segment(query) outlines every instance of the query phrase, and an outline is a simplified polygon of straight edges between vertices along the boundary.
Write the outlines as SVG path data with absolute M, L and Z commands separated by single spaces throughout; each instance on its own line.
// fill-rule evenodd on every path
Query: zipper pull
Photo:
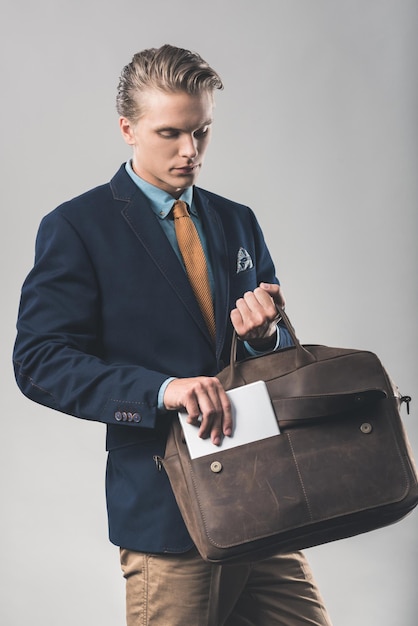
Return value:
M 406 403 L 407 413 L 409 416 L 410 412 L 410 408 L 409 408 L 411 400 L 413 399 L 409 396 L 401 396 L 400 401 L 402 403 Z
M 154 454 L 153 459 L 156 465 L 158 471 L 162 471 L 161 470 L 163 466 L 163 459 L 159 455 L 155 455 Z

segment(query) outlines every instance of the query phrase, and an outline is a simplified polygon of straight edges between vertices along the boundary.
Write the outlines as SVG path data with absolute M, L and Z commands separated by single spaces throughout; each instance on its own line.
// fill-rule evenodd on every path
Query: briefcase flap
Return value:
M 345 351 L 341 354 L 341 349 L 322 346 L 309 346 L 310 353 L 315 355 L 316 360 L 297 369 L 273 376 L 273 368 L 266 384 L 278 421 L 286 421 L 325 417 L 332 415 L 343 415 L 348 412 L 359 409 L 363 406 L 391 396 L 398 396 L 397 390 L 391 383 L 382 365 L 376 355 L 370 352 L 356 351 Z M 280 360 L 280 352 L 270 355 Z
M 253 357 L 237 362 L 231 355 L 231 364 L 217 375 L 226 390 L 261 380 L 265 381 L 278 421 L 304 420 L 341 414 L 390 396 L 399 398 L 398 390 L 389 378 L 378 357 L 372 352 L 315 345 L 291 348 L 258 357 Z M 301 362 L 297 350 L 304 349 L 309 356 Z M 299 359 L 299 367 L 295 362 Z

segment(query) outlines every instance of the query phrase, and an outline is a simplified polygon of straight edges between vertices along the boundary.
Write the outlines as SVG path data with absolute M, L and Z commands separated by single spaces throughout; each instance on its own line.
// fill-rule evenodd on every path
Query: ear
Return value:
M 133 145 L 135 142 L 132 123 L 125 117 L 119 117 L 119 124 L 122 136 L 127 144 Z

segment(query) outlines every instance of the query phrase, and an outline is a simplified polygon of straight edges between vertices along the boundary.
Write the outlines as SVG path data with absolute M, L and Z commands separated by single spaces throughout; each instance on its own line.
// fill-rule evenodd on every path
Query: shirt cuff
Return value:
M 158 402 L 157 407 L 159 411 L 164 411 L 166 410 L 164 404 L 164 394 L 166 389 L 168 385 L 171 381 L 175 380 L 175 377 L 170 377 L 164 381 L 161 386 L 158 393 Z
M 247 351 L 250 355 L 251 356 L 260 356 L 267 353 L 276 351 L 279 347 L 280 341 L 280 329 L 278 325 L 276 327 L 276 342 L 274 348 L 266 351 L 260 351 L 256 350 L 246 341 L 245 340 L 244 345 Z

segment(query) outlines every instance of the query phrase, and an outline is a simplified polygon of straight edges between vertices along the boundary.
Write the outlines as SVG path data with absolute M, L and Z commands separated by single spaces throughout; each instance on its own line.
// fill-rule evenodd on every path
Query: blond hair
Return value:
M 218 74 L 197 53 L 166 44 L 159 48 L 146 49 L 134 55 L 131 62 L 123 68 L 119 81 L 116 102 L 118 114 L 134 122 L 142 115 L 140 93 L 151 88 L 166 92 L 176 92 L 183 91 L 193 95 L 208 91 L 212 93 L 214 89 L 223 89 L 223 84 Z

